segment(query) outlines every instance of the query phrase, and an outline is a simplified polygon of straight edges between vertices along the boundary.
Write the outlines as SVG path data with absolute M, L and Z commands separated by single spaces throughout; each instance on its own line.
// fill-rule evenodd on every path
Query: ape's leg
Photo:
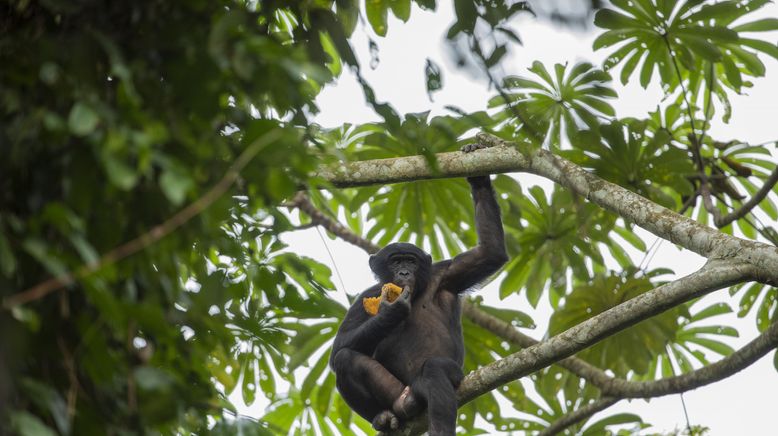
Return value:
M 424 364 L 420 377 L 413 383 L 412 388 L 414 394 L 426 401 L 429 419 L 429 436 L 454 436 L 456 432 L 457 402 L 456 397 L 456 390 L 461 382 L 463 375 L 461 368 L 453 359 L 437 357 L 428 359 Z
M 372 423 L 377 430 L 383 430 L 396 429 L 400 423 L 391 411 L 393 403 L 403 391 L 404 385 L 378 362 L 370 357 L 349 349 L 341 349 L 334 358 L 333 365 L 336 375 L 336 386 L 347 404 L 361 416 Z

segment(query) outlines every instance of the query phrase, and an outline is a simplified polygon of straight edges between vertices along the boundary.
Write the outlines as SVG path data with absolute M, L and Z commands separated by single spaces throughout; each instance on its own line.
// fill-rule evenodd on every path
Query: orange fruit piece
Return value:
M 381 295 L 385 299 L 390 302 L 394 302 L 400 295 L 403 290 L 404 289 L 392 283 L 387 283 L 382 286 Z
M 373 316 L 377 314 L 380 306 L 380 302 L 384 299 L 390 302 L 394 302 L 400 295 L 403 290 L 404 289 L 392 283 L 385 283 L 382 287 L 380 296 L 363 298 L 363 307 L 367 313 Z
M 371 315 L 375 316 L 378 312 L 381 299 L 381 295 L 376 297 L 367 297 L 363 298 L 363 306 L 366 312 Z

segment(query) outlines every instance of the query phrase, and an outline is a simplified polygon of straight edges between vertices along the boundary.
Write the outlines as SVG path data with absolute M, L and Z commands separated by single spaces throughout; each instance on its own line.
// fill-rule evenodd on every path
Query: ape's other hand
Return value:
M 483 176 L 476 176 L 467 178 L 468 182 L 474 187 L 479 187 L 486 186 L 490 185 L 490 179 L 488 175 Z M 491 147 L 493 146 L 479 142 L 475 143 L 467 144 L 462 146 L 460 150 L 464 153 L 470 153 L 474 151 Z
M 391 303 L 387 298 L 383 298 L 380 303 L 379 313 L 386 313 L 388 316 L 404 318 L 410 313 L 411 305 L 411 296 L 412 292 L 410 286 L 405 286 L 399 296 Z

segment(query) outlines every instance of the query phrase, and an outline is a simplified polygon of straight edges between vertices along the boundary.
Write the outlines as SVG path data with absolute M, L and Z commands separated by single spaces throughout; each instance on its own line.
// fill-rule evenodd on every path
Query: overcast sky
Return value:
M 484 80 L 454 68 L 447 56 L 443 38 L 454 17 L 449 2 L 441 1 L 437 13 L 425 12 L 414 6 L 410 21 L 406 25 L 390 17 L 388 37 L 380 39 L 362 25 L 357 28 L 353 43 L 363 66 L 363 74 L 375 89 L 378 100 L 389 102 L 400 113 L 432 110 L 434 114 L 445 114 L 444 106 L 453 105 L 468 111 L 483 110 L 492 94 Z M 724 381 L 686 393 L 684 397 L 691 424 L 710 426 L 712 436 L 775 434 L 775 415 L 778 402 L 778 375 L 771 365 L 772 353 L 746 370 Z M 544 21 L 527 18 L 519 21 L 513 26 L 524 42 L 524 47 L 514 47 L 502 64 L 502 74 L 527 74 L 526 67 L 538 59 L 549 67 L 555 63 L 587 61 L 599 66 L 609 51 L 593 52 L 591 48 L 597 29 L 579 30 L 567 29 Z M 761 56 L 767 67 L 767 79 L 758 79 L 745 96 L 732 96 L 733 115 L 729 125 L 716 121 L 709 132 L 718 140 L 740 139 L 754 144 L 778 139 L 776 120 L 778 113 L 778 61 Z M 335 297 L 345 304 L 345 291 L 351 294 L 360 292 L 374 281 L 367 265 L 367 255 L 358 248 L 324 237 L 332 255 L 332 260 L 325 249 L 325 241 L 312 229 L 285 237 L 294 252 L 314 258 L 339 270 L 339 276 L 332 277 L 338 288 Z M 315 121 L 327 127 L 378 120 L 375 114 L 365 106 L 361 90 L 351 74 L 345 70 L 337 84 L 324 90 L 318 100 L 321 111 Z M 650 432 L 667 431 L 686 426 L 679 395 L 644 401 L 623 402 L 595 416 L 595 420 L 619 412 L 636 412 L 654 426 Z M 631 116 L 642 117 L 659 103 L 662 96 L 657 85 L 644 91 L 637 83 L 622 88 L 617 79 L 614 83 L 620 99 L 612 101 L 619 117 Z M 681 250 L 664 241 L 651 262 L 650 268 L 669 267 L 680 277 L 700 268 L 704 259 L 691 252 Z M 523 296 L 513 296 L 501 303 L 495 284 L 480 291 L 489 304 L 515 308 L 532 314 L 539 327 L 524 332 L 541 339 L 547 326 L 550 308 L 544 298 L 538 310 L 532 310 Z M 429 100 L 425 89 L 424 72 L 425 60 L 429 57 L 443 68 L 444 89 Z M 716 323 L 732 324 L 740 331 L 741 337 L 728 343 L 738 348 L 758 335 L 752 317 L 742 320 L 733 315 L 715 318 Z M 705 298 L 699 307 L 704 307 L 717 301 L 725 301 L 736 309 L 740 296 L 730 298 L 724 289 Z M 380 62 L 374 70 L 370 68 L 368 36 L 378 43 Z M 537 184 L 547 188 L 550 183 L 537 177 L 522 174 L 516 176 L 524 188 Z M 778 8 L 773 4 L 763 9 L 761 16 L 778 16 Z M 652 234 L 641 232 L 648 247 L 657 239 Z M 644 255 L 627 246 L 637 264 Z M 243 413 L 259 416 L 258 404 Z M 771 41 L 778 39 L 774 32 Z

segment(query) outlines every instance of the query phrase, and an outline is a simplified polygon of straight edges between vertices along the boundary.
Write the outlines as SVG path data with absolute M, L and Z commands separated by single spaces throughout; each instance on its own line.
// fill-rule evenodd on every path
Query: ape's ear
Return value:
M 378 260 L 378 259 L 376 255 L 370 255 L 369 260 L 369 265 L 371 269 L 374 273 L 377 273 L 377 269 L 378 265 L 377 266 Z

